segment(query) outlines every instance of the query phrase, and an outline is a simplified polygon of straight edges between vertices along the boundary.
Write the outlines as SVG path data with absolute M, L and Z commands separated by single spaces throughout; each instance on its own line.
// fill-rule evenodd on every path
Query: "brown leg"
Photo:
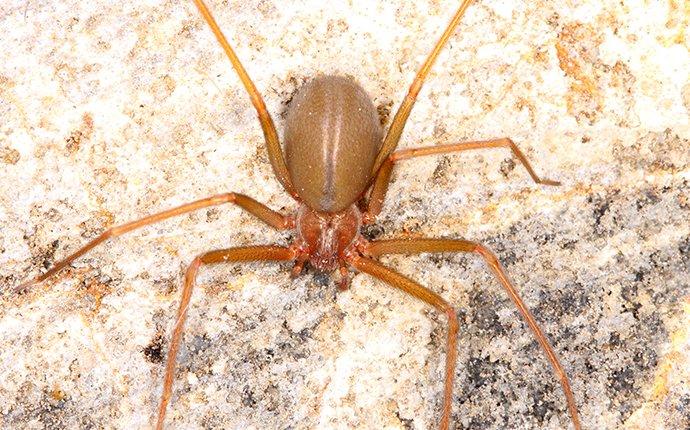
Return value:
M 260 94 L 232 48 L 229 44 L 207 7 L 202 0 L 194 0 L 194 2 L 225 52 L 245 88 L 258 115 L 264 135 L 270 162 L 279 181 L 290 195 L 297 198 L 296 192 L 290 180 L 285 160 L 284 159 L 278 136 L 272 119 L 266 108 L 265 104 Z
M 185 320 L 193 289 L 197 271 L 202 264 L 251 261 L 284 261 L 294 259 L 295 251 L 290 248 L 274 246 L 249 246 L 213 251 L 197 256 L 186 271 L 184 285 L 168 352 L 163 390 L 158 412 L 156 430 L 162 430 L 167 407 L 171 397 L 177 355 L 182 337 Z
M 133 230 L 176 216 L 207 207 L 228 203 L 234 203 L 269 225 L 277 229 L 292 228 L 292 219 L 284 216 L 251 198 L 242 194 L 230 193 L 225 193 L 192 202 L 131 222 L 110 228 L 66 258 L 58 262 L 49 270 L 36 278 L 17 287 L 17 291 L 23 291 L 35 284 L 43 281 L 53 275 L 90 250 L 109 239 L 114 238 Z
M 449 24 L 420 69 L 417 74 L 397 112 L 386 135 L 380 151 L 376 159 L 372 170 L 372 174 L 376 173 L 386 159 L 396 148 L 400 139 L 402 132 L 418 94 L 435 61 L 443 47 L 454 32 L 460 20 L 467 8 L 470 4 L 472 0 L 463 0 Z
M 476 253 L 482 256 L 502 285 L 528 324 L 541 346 L 561 383 L 575 429 L 580 430 L 581 427 L 577 408 L 568 377 L 546 337 L 542 331 L 529 310 L 508 278 L 504 270 L 493 253 L 481 244 L 464 240 L 440 239 L 413 239 L 409 240 L 386 240 L 371 242 L 363 248 L 367 254 L 375 257 L 385 254 L 415 254 L 429 252 L 467 252 Z
M 432 146 L 399 150 L 390 155 L 385 161 L 376 175 L 366 211 L 364 215 L 365 222 L 373 222 L 374 218 L 380 213 L 390 180 L 393 164 L 399 161 L 421 156 L 441 154 L 479 149 L 494 148 L 509 148 L 525 168 L 533 180 L 538 184 L 556 186 L 560 185 L 560 182 L 542 178 L 538 176 L 525 156 L 510 138 L 501 138 L 483 141 L 472 141 L 455 144 Z
M 446 345 L 446 360 L 443 407 L 439 429 L 448 430 L 450 420 L 453 383 L 457 356 L 457 342 L 458 322 L 455 310 L 440 296 L 399 273 L 386 267 L 374 260 L 356 255 L 350 255 L 347 260 L 353 267 L 362 272 L 384 281 L 390 285 L 403 291 L 427 303 L 445 314 L 448 319 L 448 329 Z

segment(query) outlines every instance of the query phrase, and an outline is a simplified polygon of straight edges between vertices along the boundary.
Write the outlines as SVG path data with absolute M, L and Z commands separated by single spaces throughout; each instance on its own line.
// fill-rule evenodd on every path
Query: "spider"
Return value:
M 458 239 L 433 238 L 366 240 L 359 229 L 373 222 L 381 211 L 393 168 L 400 161 L 423 156 L 488 148 L 509 148 L 537 184 L 560 185 L 555 181 L 540 178 L 511 139 L 503 138 L 400 150 L 396 149 L 405 125 L 423 84 L 439 54 L 457 27 L 471 0 L 464 0 L 421 67 L 384 135 L 376 110 L 364 89 L 351 78 L 329 75 L 315 77 L 299 89 L 288 109 L 282 149 L 275 126 L 260 94 L 203 1 L 193 0 L 225 52 L 245 88 L 256 111 L 263 132 L 271 166 L 280 184 L 300 204 L 296 213 L 284 215 L 245 195 L 234 193 L 221 194 L 195 201 L 109 229 L 35 279 L 19 286 L 23 290 L 50 277 L 101 243 L 147 225 L 200 209 L 230 203 L 238 206 L 275 229 L 295 231 L 295 238 L 289 246 L 265 245 L 235 247 L 207 252 L 196 257 L 187 268 L 179 306 L 168 351 L 162 395 L 158 410 L 156 429 L 162 429 L 172 393 L 176 362 L 188 309 L 198 271 L 203 265 L 252 261 L 293 261 L 292 275 L 297 277 L 307 263 L 319 272 L 340 272 L 339 290 L 349 289 L 351 268 L 378 279 L 430 305 L 447 317 L 446 360 L 442 410 L 439 425 L 440 430 L 448 429 L 450 423 L 452 392 L 457 354 L 458 319 L 453 306 L 433 291 L 377 261 L 375 257 L 387 254 L 411 254 L 433 252 L 458 252 L 479 254 L 498 279 L 534 334 L 561 383 L 574 427 L 581 430 L 577 409 L 568 378 L 553 349 L 493 253 L 480 243 Z

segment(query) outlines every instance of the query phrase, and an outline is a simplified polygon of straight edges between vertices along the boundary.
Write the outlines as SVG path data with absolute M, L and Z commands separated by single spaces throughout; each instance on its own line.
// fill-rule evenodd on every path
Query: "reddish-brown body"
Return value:
M 355 203 L 367 189 L 371 179 L 371 170 L 381 145 L 382 133 L 376 109 L 364 89 L 351 79 L 339 76 L 319 76 L 301 87 L 290 104 L 287 114 L 285 134 L 285 157 L 290 180 L 303 203 L 296 216 L 298 237 L 296 244 L 302 257 L 299 261 L 307 259 L 311 265 L 319 271 L 328 272 L 343 266 L 345 252 L 358 237 L 362 216 Z
M 381 145 L 382 133 L 376 109 L 364 89 L 351 79 L 338 76 L 318 76 L 303 86 L 292 100 L 287 113 L 284 141 L 287 166 L 291 180 L 299 197 L 308 207 L 321 212 L 336 213 L 346 210 L 363 194 L 370 182 L 373 165 Z
M 361 214 L 358 208 L 354 205 L 343 211 L 333 214 L 322 213 L 303 205 L 297 213 L 296 225 L 298 236 L 296 243 L 301 253 L 309 257 L 309 263 L 316 269 L 323 272 L 330 272 L 342 265 L 347 250 L 353 245 L 358 237 L 361 224 Z
M 434 61 L 456 27 L 471 0 L 464 0 L 417 75 L 383 139 L 376 111 L 365 91 L 351 79 L 334 76 L 317 77 L 300 89 L 289 108 L 285 134 L 285 150 L 283 154 L 273 122 L 259 93 L 202 0 L 193 0 L 225 51 L 244 85 L 257 112 L 264 134 L 269 157 L 276 176 L 287 192 L 299 202 L 299 210 L 292 216 L 285 216 L 244 195 L 227 193 L 199 200 L 109 229 L 31 282 L 21 285 L 20 290 L 46 279 L 105 240 L 162 220 L 206 207 L 227 203 L 236 204 L 275 229 L 296 229 L 296 237 L 289 247 L 271 245 L 238 247 L 206 252 L 195 258 L 185 273 L 184 286 L 169 348 L 162 394 L 156 428 L 162 429 L 168 404 L 172 393 L 176 359 L 198 269 L 204 265 L 224 262 L 263 261 L 294 261 L 293 273 L 298 274 L 306 261 L 319 271 L 341 270 L 341 288 L 347 288 L 349 267 L 368 274 L 423 301 L 447 317 L 446 363 L 443 405 L 439 427 L 443 430 L 449 428 L 453 383 L 457 353 L 458 318 L 454 308 L 438 294 L 376 261 L 373 257 L 391 253 L 405 254 L 427 252 L 468 252 L 481 256 L 500 282 L 533 332 L 560 380 L 575 428 L 580 429 L 578 414 L 568 379 L 552 348 L 492 252 L 479 243 L 458 239 L 410 239 L 366 241 L 359 234 L 360 225 L 374 221 L 382 206 L 393 165 L 400 160 L 426 155 L 496 147 L 510 148 L 537 184 L 558 185 L 554 182 L 539 178 L 514 143 L 507 138 L 395 151 L 405 124 L 423 83 Z M 362 213 L 356 203 L 365 200 Z

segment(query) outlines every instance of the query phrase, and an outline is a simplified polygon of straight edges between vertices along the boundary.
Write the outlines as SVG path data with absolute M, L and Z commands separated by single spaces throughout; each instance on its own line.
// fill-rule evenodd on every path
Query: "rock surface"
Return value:
M 538 2 L 481 1 L 472 5 L 424 88 L 399 145 L 403 148 L 511 136 L 541 174 L 564 183 L 561 187 L 536 186 L 506 150 L 489 150 L 406 161 L 397 168 L 379 223 L 366 234 L 379 238 L 425 236 L 461 237 L 484 242 L 495 251 L 552 342 L 570 376 L 585 429 L 690 429 L 690 66 L 689 11 L 682 1 Z M 273 178 L 255 113 L 229 63 L 191 2 L 42 2 L 7 0 L 0 7 L 0 184 L 0 427 L 5 428 L 145 428 L 153 423 L 183 271 L 196 254 L 209 249 L 256 243 L 287 243 L 291 235 L 273 232 L 232 206 L 210 209 L 152 226 L 101 246 L 63 272 L 20 296 L 12 290 L 109 227 L 188 201 L 226 191 L 242 192 L 286 213 L 297 207 Z M 290 281 L 288 264 L 251 264 L 203 269 L 191 308 L 168 419 L 168 428 L 294 429 L 435 429 L 440 412 L 444 347 L 444 319 L 426 306 L 366 276 L 357 274 L 349 291 L 337 293 L 335 282 L 312 273 Z M 231 0 L 209 4 L 282 129 L 285 109 L 297 88 L 317 73 L 353 75 L 371 95 L 385 122 L 390 120 L 418 68 L 457 6 L 455 1 L 292 2 Z M 529 330 L 479 257 L 460 255 L 387 256 L 381 260 L 435 290 L 456 306 L 461 322 L 453 423 L 457 429 L 571 429 L 561 388 Z

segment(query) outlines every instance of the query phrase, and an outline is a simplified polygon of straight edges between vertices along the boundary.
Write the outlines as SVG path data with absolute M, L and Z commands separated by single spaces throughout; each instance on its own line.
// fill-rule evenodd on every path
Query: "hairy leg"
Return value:
M 174 378 L 176 359 L 182 337 L 184 326 L 197 272 L 201 265 L 249 261 L 285 261 L 294 259 L 295 251 L 289 248 L 274 246 L 249 246 L 219 250 L 208 252 L 196 257 L 186 271 L 184 285 L 168 352 L 163 390 L 158 412 L 156 430 L 162 430 L 164 423 L 167 406 L 171 397 Z
M 384 240 L 371 242 L 364 246 L 364 251 L 367 255 L 376 256 L 387 254 L 415 254 L 429 252 L 462 252 L 479 254 L 486 262 L 524 318 L 532 331 L 559 379 L 566 398 L 567 403 L 575 429 L 580 430 L 581 426 L 577 408 L 568 377 L 546 337 L 506 274 L 495 255 L 485 247 L 478 243 L 464 240 L 442 239 L 411 239 L 407 240 Z
M 292 228 L 292 218 L 286 217 L 245 195 L 233 193 L 225 193 L 191 202 L 144 218 L 110 228 L 64 259 L 54 264 L 52 268 L 45 273 L 32 280 L 20 285 L 16 290 L 20 292 L 24 291 L 33 285 L 41 282 L 53 275 L 98 245 L 109 239 L 117 237 L 136 229 L 159 222 L 172 217 L 188 213 L 202 208 L 229 203 L 234 203 L 267 224 L 277 229 Z
M 427 303 L 445 314 L 448 319 L 448 331 L 446 345 L 446 362 L 444 390 L 443 410 L 439 426 L 440 430 L 448 430 L 452 408 L 452 393 L 457 355 L 457 342 L 458 322 L 455 310 L 445 300 L 435 293 L 397 272 L 371 259 L 352 254 L 348 258 L 348 263 L 358 270 L 381 280 Z
M 483 141 L 471 141 L 460 143 L 398 150 L 390 155 L 385 161 L 376 175 L 364 217 L 365 222 L 373 222 L 374 218 L 380 213 L 389 184 L 393 165 L 399 161 L 422 156 L 442 154 L 471 150 L 491 148 L 509 148 L 515 156 L 525 168 L 535 183 L 544 185 L 559 186 L 559 182 L 539 177 L 534 170 L 525 156 L 510 138 L 501 138 Z

